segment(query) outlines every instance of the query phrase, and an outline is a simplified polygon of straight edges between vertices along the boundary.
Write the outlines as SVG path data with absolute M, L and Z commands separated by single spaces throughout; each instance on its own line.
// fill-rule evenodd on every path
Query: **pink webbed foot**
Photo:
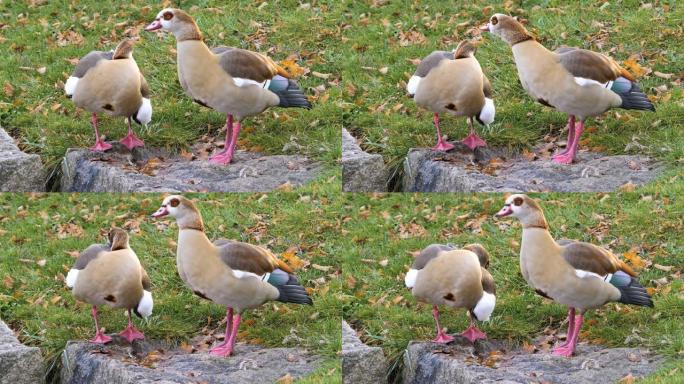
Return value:
M 455 338 L 443 332 L 441 332 L 431 341 L 435 343 L 446 344 L 452 342 Z
M 432 148 L 433 151 L 443 151 L 445 152 L 450 150 L 454 148 L 455 147 L 454 145 L 443 140 L 439 140 L 437 144 L 433 147 Z
M 112 341 L 111 337 L 106 335 L 100 331 L 98 331 L 93 339 L 89 340 L 91 343 L 100 344 L 104 344 L 108 343 Z
M 131 150 L 136 147 L 144 147 L 144 141 L 138 138 L 133 132 L 129 132 L 129 134 L 120 140 L 120 143 L 126 147 L 130 150 Z
M 472 150 L 473 150 L 478 147 L 486 147 L 487 143 L 473 132 L 471 132 L 467 137 L 462 140 L 462 143 L 468 147 Z
M 90 147 L 91 152 L 92 151 L 99 152 L 103 152 L 108 150 L 112 148 L 112 145 L 101 140 L 97 140 L 94 146 Z
M 131 343 L 135 340 L 137 339 L 141 339 L 141 340 L 145 338 L 143 333 L 136 329 L 133 325 L 134 324 L 129 324 L 129 326 L 121 332 L 118 334 L 123 337 Z
M 566 152 L 568 153 L 563 153 L 556 155 L 552 156 L 552 161 L 559 164 L 567 164 L 565 165 L 571 164 L 574 160 L 574 154 L 570 152 Z
M 210 162 L 214 164 L 224 165 L 229 164 L 232 160 L 233 154 L 225 150 L 213 155 L 209 158 Z
M 209 350 L 209 354 L 220 357 L 227 357 L 231 355 L 233 349 L 232 345 L 229 344 L 225 342 Z
M 483 332 L 473 325 L 472 324 L 469 328 L 464 331 L 461 335 L 470 341 L 474 343 L 476 340 L 481 339 L 486 339 L 487 337 L 486 333 Z
M 552 349 L 552 354 L 556 356 L 570 357 L 573 355 L 574 351 L 574 347 L 571 345 L 561 345 L 563 346 L 559 346 Z

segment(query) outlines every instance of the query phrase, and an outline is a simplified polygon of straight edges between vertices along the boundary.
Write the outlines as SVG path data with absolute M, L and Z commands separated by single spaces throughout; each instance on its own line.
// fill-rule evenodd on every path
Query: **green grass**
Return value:
M 225 116 L 196 104 L 183 91 L 177 79 L 174 36 L 167 34 L 155 34 L 142 30 L 163 7 L 139 0 L 106 2 L 88 0 L 84 1 L 0 1 L 0 49 L 4 53 L 0 59 L 0 87 L 0 124 L 18 139 L 21 148 L 28 152 L 40 154 L 44 162 L 52 167 L 58 164 L 68 147 L 88 147 L 94 142 L 89 113 L 78 109 L 64 96 L 63 83 L 75 68 L 66 60 L 80 58 L 93 49 L 110 50 L 123 38 L 139 35 L 142 40 L 134 47 L 134 56 L 152 89 L 153 120 L 141 136 L 148 146 L 178 150 L 185 149 L 205 135 L 222 141 Z M 229 45 L 268 53 L 277 62 L 294 53 L 298 66 L 330 76 L 324 79 L 307 74 L 297 79 L 307 95 L 315 95 L 314 88 L 323 87 L 314 98 L 312 110 L 274 108 L 244 122 L 238 148 L 282 155 L 284 146 L 292 141 L 302 147 L 292 151 L 307 155 L 324 163 L 328 168 L 338 171 L 336 163 L 341 154 L 340 123 L 336 101 L 340 96 L 338 59 L 348 53 L 344 45 L 337 44 L 336 20 L 324 17 L 331 5 L 321 1 L 307 10 L 298 9 L 297 1 L 276 1 L 259 8 L 260 2 L 244 1 L 227 3 L 219 1 L 180 1 L 175 4 L 188 11 L 195 17 L 208 45 Z M 101 116 L 100 129 L 109 139 L 118 139 L 126 133 L 126 125 L 124 119 Z M 70 30 L 82 36 L 82 41 L 59 39 Z M 36 69 L 45 67 L 42 75 Z
M 158 208 L 163 196 L 143 194 L 120 195 L 98 194 L 1 194 L 0 199 L 0 248 L 4 249 L 0 263 L 0 317 L 18 332 L 20 340 L 29 345 L 39 346 L 48 360 L 56 359 L 68 340 L 84 340 L 93 336 L 94 329 L 88 305 L 76 302 L 62 280 L 75 260 L 67 252 L 80 251 L 90 244 L 103 241 L 102 233 L 114 225 L 129 229 L 131 245 L 151 277 L 156 310 L 146 322 L 136 321 L 148 337 L 176 343 L 189 342 L 205 325 L 219 333 L 226 309 L 198 298 L 180 281 L 175 264 L 176 223 L 171 219 L 155 220 L 148 216 Z M 337 189 L 312 187 L 300 193 L 278 194 L 185 195 L 196 200 L 203 215 L 209 238 L 225 237 L 267 246 L 279 255 L 291 246 L 298 246 L 297 256 L 312 264 L 296 271 L 304 286 L 313 288 L 314 307 L 277 304 L 266 304 L 260 309 L 247 311 L 239 340 L 269 346 L 303 347 L 324 357 L 322 367 L 303 382 L 341 382 L 338 354 L 341 348 L 340 331 L 340 306 L 336 294 L 341 288 L 341 269 L 336 257 L 343 241 L 337 235 L 339 223 L 334 213 L 339 207 Z M 100 322 L 110 333 L 124 328 L 126 319 L 121 311 L 101 307 Z M 82 229 L 82 233 L 59 238 L 59 229 L 69 222 Z M 293 331 L 302 340 L 283 343 L 283 339 Z M 325 267 L 326 271 L 314 268 L 313 264 Z M 44 267 L 36 264 L 45 259 Z
M 670 83 L 683 76 L 684 40 L 680 27 L 684 14 L 684 7 L 673 1 L 655 2 L 652 9 L 642 9 L 638 0 L 627 0 L 618 2 L 537 0 L 523 1 L 508 1 L 509 7 L 501 6 L 505 2 L 480 0 L 464 2 L 424 1 L 392 1 L 380 6 L 348 4 L 345 22 L 351 26 L 343 32 L 357 55 L 350 55 L 340 64 L 348 91 L 342 94 L 349 108 L 342 114 L 344 126 L 363 141 L 362 146 L 368 151 L 382 154 L 387 164 L 392 167 L 399 165 L 410 148 L 434 146 L 435 138 L 431 112 L 419 109 L 406 95 L 405 86 L 416 67 L 409 60 L 421 59 L 434 50 L 453 50 L 461 40 L 473 37 L 469 30 L 482 24 L 495 12 L 519 15 L 530 20 L 528 27 L 549 50 L 563 45 L 576 46 L 608 54 L 621 63 L 634 54 L 642 54 L 637 60 L 639 65 L 664 73 L 674 74 L 668 81 L 650 74 L 637 80 L 648 95 L 656 95 L 654 87 L 666 85 L 668 89 L 654 100 L 658 112 L 646 113 L 614 109 L 597 119 L 589 119 L 587 126 L 597 130 L 582 137 L 589 140 L 583 147 L 615 154 L 624 153 L 626 145 L 634 139 L 644 147 L 633 146 L 630 151 L 650 155 L 673 167 L 684 157 L 684 113 L 681 86 L 674 86 Z M 490 145 L 520 150 L 531 148 L 547 135 L 565 138 L 564 128 L 567 117 L 532 100 L 521 87 L 509 45 L 486 32 L 476 56 L 493 85 L 497 116 L 490 128 L 476 127 Z M 442 129 L 452 141 L 468 134 L 466 120 L 446 116 L 442 121 Z M 401 45 L 401 36 L 411 30 L 424 35 L 425 42 L 409 40 L 406 46 Z M 493 8 L 486 16 L 482 11 L 487 5 Z M 377 69 L 388 67 L 385 76 Z M 669 12 L 663 9 L 664 4 L 669 6 Z
M 497 194 L 392 194 L 388 195 L 356 195 L 349 198 L 344 215 L 347 243 L 342 253 L 344 279 L 343 316 L 361 333 L 364 342 L 382 347 L 388 358 L 398 359 L 410 340 L 430 340 L 434 335 L 434 324 L 429 305 L 418 304 L 404 286 L 404 275 L 413 260 L 410 254 L 432 243 L 453 243 L 459 245 L 475 242 L 482 243 L 492 256 L 491 272 L 497 284 L 497 305 L 490 322 L 480 324 L 489 337 L 514 343 L 532 342 L 547 327 L 558 328 L 566 315 L 567 308 L 539 298 L 520 275 L 518 257 L 521 228 L 516 219 L 496 219 L 492 216 L 501 208 L 505 196 Z M 571 238 L 607 246 L 619 256 L 635 247 L 638 256 L 650 263 L 673 267 L 668 273 L 651 266 L 641 271 L 640 280 L 645 286 L 656 288 L 654 309 L 612 304 L 588 313 L 586 326 L 581 339 L 612 347 L 637 346 L 647 347 L 666 357 L 668 365 L 647 383 L 684 381 L 684 364 L 681 359 L 684 352 L 684 290 L 681 274 L 684 270 L 684 242 L 682 238 L 684 203 L 681 198 L 684 188 L 680 176 L 671 181 L 640 189 L 633 193 L 609 194 L 535 194 L 543 207 L 553 235 L 557 238 Z M 442 309 L 442 324 L 451 332 L 459 332 L 468 325 L 465 311 Z M 633 331 L 642 337 L 642 342 L 625 344 L 625 340 Z M 417 225 L 407 238 L 401 238 L 401 231 L 412 223 Z M 665 277 L 668 282 L 659 288 L 653 281 Z M 480 231 L 474 231 L 473 220 L 482 220 Z M 668 375 L 676 368 L 675 376 Z

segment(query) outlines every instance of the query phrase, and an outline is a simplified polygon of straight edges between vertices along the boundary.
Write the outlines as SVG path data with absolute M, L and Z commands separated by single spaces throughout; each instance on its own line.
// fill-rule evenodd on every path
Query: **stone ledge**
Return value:
M 32 384 L 44 382 L 44 365 L 41 353 L 39 348 L 26 346 L 20 343 L 15 336 L 13 331 L 0 319 L 0 384 Z
M 347 130 L 343 128 L 342 133 L 342 161 L 343 183 L 343 191 L 348 192 L 387 192 L 388 173 L 381 155 L 375 154 L 370 154 L 362 150 L 354 138 Z
M 576 192 L 612 192 L 627 184 L 642 185 L 652 181 L 661 173 L 662 168 L 649 157 L 625 155 L 607 156 L 599 153 L 579 152 L 576 163 L 569 165 L 557 164 L 548 159 L 532 161 L 500 151 L 479 148 L 474 152 L 458 142 L 456 148 L 448 153 L 434 152 L 429 149 L 411 149 L 404 162 L 403 192 L 533 192 L 537 191 Z
M 261 154 L 237 151 L 233 163 L 227 166 L 214 165 L 205 160 L 191 160 L 157 149 L 136 149 L 129 151 L 117 143 L 113 143 L 113 149 L 104 153 L 98 153 L 83 149 L 68 149 L 62 164 L 61 191 L 68 192 L 187 192 L 193 191 L 208 192 L 267 192 L 285 185 L 297 187 L 307 183 L 314 179 L 322 169 L 322 165 L 302 156 L 291 156 L 287 155 L 265 156 Z
M 33 154 L 27 154 L 21 151 L 16 145 L 12 137 L 8 135 L 4 129 L 0 128 L 0 192 L 45 192 L 46 172 L 41 161 L 40 156 Z
M 346 321 L 342 321 L 342 365 L 343 383 L 354 384 L 378 384 L 387 382 L 387 377 L 388 363 L 381 348 L 367 346 L 359 339 L 355 332 Z

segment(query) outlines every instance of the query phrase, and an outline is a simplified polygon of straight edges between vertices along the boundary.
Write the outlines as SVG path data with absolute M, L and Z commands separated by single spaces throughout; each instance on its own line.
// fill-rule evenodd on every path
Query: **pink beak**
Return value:
M 162 28 L 162 24 L 161 24 L 160 20 L 155 20 L 146 27 L 145 28 L 146 31 L 154 31 Z
M 169 213 L 166 207 L 160 207 L 156 212 L 151 215 L 151 216 L 156 218 L 165 216 L 169 214 Z
M 482 25 L 479 29 L 482 31 L 490 32 L 488 31 L 490 31 L 489 26 L 489 24 L 484 24 L 486 25 Z
M 507 216 L 512 214 L 513 212 L 512 207 L 511 209 L 510 204 L 507 204 L 502 207 L 500 211 L 495 214 L 496 217 L 502 217 Z

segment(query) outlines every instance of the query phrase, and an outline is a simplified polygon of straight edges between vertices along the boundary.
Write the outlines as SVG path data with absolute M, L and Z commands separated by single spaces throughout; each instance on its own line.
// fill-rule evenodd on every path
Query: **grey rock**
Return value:
M 321 165 L 305 157 L 292 155 L 265 156 L 261 154 L 241 151 L 237 151 L 232 163 L 227 166 L 214 165 L 205 160 L 190 160 L 159 149 L 136 148 L 131 152 L 117 143 L 113 143 L 114 147 L 105 153 L 98 153 L 83 149 L 69 149 L 62 163 L 61 190 L 65 192 L 180 192 L 197 191 L 220 192 L 267 192 L 285 185 L 300 186 L 314 179 L 322 169 Z
M 0 319 L 0 384 L 32 384 L 44 382 L 44 367 L 40 349 L 35 347 L 29 347 L 20 343 L 14 335 L 13 331 Z
M 364 152 L 356 142 L 355 138 L 343 127 L 342 134 L 342 161 L 343 183 L 343 191 L 348 192 L 387 192 L 388 171 L 384 163 L 382 156 L 377 154 L 371 154 Z
M 343 383 L 354 384 L 373 384 L 386 383 L 387 379 L 388 363 L 381 348 L 367 346 L 359 339 L 355 332 L 344 319 L 342 322 L 342 365 Z
M 265 348 L 252 345 L 237 344 L 233 354 L 227 358 L 214 357 L 205 352 L 191 353 L 177 349 L 172 349 L 160 342 L 135 341 L 132 345 L 116 336 L 113 342 L 105 346 L 100 346 L 85 342 L 69 342 L 62 355 L 62 365 L 61 380 L 63 384 L 106 383 L 110 384 L 187 383 L 206 383 L 210 384 L 229 383 L 233 384 L 272 383 L 289 374 L 293 378 L 301 378 L 313 372 L 318 366 L 319 359 L 301 349 L 289 348 Z
M 630 374 L 636 378 L 645 376 L 656 371 L 664 360 L 644 349 L 636 348 L 604 348 L 600 346 L 580 344 L 574 357 L 569 358 L 554 356 L 547 352 L 542 352 L 531 354 L 518 349 L 511 349 L 501 342 L 477 342 L 487 345 L 476 349 L 467 340 L 457 337 L 454 343 L 447 345 L 440 345 L 424 342 L 411 342 L 405 351 L 403 378 L 405 384 L 431 383 L 468 384 L 486 384 L 495 383 L 518 384 L 539 383 L 574 384 L 615 383 Z
M 13 139 L 7 133 L 4 129 L 0 128 L 0 192 L 45 192 L 46 172 L 38 155 L 24 153 L 16 146 Z
M 479 148 L 474 152 L 458 142 L 456 148 L 448 153 L 433 152 L 429 149 L 411 149 L 404 162 L 403 191 L 410 192 L 523 192 L 546 191 L 569 192 L 605 192 L 614 191 L 626 184 L 642 185 L 654 180 L 663 171 L 662 167 L 646 156 L 621 155 L 611 156 L 589 152 L 580 152 L 575 163 L 568 165 L 557 164 L 548 159 L 530 161 L 522 157 L 505 152 Z M 497 159 L 497 167 L 488 166 L 491 159 Z

